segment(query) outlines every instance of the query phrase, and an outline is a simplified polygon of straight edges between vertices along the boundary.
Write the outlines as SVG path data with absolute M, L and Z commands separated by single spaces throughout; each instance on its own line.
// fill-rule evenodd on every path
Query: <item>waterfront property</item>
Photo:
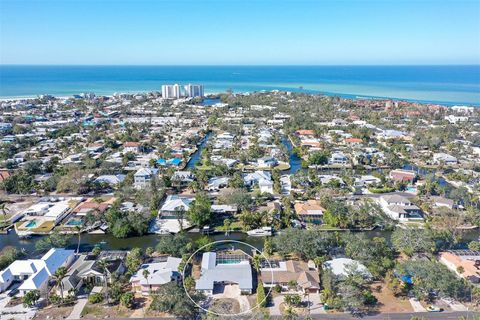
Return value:
M 13 281 L 20 281 L 22 282 L 18 289 L 20 297 L 24 295 L 28 292 L 33 290 L 37 290 L 41 291 L 46 290 L 47 283 L 51 276 L 55 274 L 56 270 L 61 267 L 68 267 L 73 262 L 75 258 L 73 250 L 67 250 L 59 248 L 52 248 L 44 255 L 39 259 L 16 260 L 0 273 L 0 291 L 4 291 L 11 285 Z
M 214 252 L 206 252 L 202 254 L 201 269 L 201 273 L 200 277 L 196 282 L 195 289 L 208 295 L 213 295 L 217 286 L 221 292 L 223 286 L 232 285 L 238 285 L 241 292 L 244 293 L 251 294 L 253 290 L 253 286 L 252 271 L 250 262 L 245 255 L 237 255 L 221 254 Z
M 261 269 L 261 278 L 265 288 L 269 288 L 277 286 L 281 287 L 282 291 L 300 291 L 303 293 L 318 293 L 320 289 L 320 280 L 319 273 L 312 260 L 308 262 L 291 260 L 281 261 L 274 261 L 270 260 L 269 263 L 264 263 Z
M 142 264 L 139 269 L 130 279 L 131 286 L 133 291 L 139 293 L 146 295 L 163 285 L 172 281 L 179 282 L 181 279 L 181 271 L 179 268 L 182 259 L 173 257 L 161 257 L 163 258 L 156 259 L 152 262 Z

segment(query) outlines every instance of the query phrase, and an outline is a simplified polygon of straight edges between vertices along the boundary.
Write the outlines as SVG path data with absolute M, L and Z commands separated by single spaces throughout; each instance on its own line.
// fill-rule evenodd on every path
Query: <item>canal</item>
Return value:
M 200 160 L 201 158 L 201 153 L 202 151 L 206 146 L 212 134 L 212 133 L 210 130 L 205 136 L 200 145 L 197 146 L 197 150 L 191 155 L 190 159 L 187 164 L 186 167 L 187 168 L 193 169 Z

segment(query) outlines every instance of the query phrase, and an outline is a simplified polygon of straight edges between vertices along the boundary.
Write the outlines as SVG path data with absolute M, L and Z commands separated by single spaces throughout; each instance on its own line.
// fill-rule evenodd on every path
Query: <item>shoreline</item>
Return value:
M 341 93 L 323 92 L 315 90 L 304 89 L 305 93 L 310 94 L 317 94 L 332 97 L 336 97 L 353 100 L 390 100 L 396 102 L 408 102 L 426 105 L 438 105 L 447 107 L 458 106 L 472 106 L 480 109 L 480 104 L 475 104 L 463 102 L 441 101 L 415 99 L 392 97 L 375 96 L 354 94 L 355 93 Z M 13 101 L 35 99 L 42 95 L 50 95 L 57 99 L 69 99 L 74 95 L 91 92 L 87 90 L 80 93 L 72 93 L 66 97 L 64 94 L 58 96 L 54 94 L 47 93 L 32 95 L 5 97 L 0 96 L 0 102 L 9 102 Z M 297 92 L 300 90 L 271 89 L 269 90 L 239 91 L 233 93 L 242 94 L 246 94 L 264 91 L 268 92 L 277 91 L 284 91 Z M 154 92 L 160 93 L 160 90 L 157 91 L 153 90 L 143 90 L 139 91 L 125 91 L 113 92 L 120 94 L 146 94 Z M 217 95 L 226 93 L 225 91 L 219 92 L 209 92 L 207 91 L 204 98 L 208 98 L 209 95 Z M 98 94 L 94 92 L 93 93 L 97 96 L 112 98 L 114 94 Z

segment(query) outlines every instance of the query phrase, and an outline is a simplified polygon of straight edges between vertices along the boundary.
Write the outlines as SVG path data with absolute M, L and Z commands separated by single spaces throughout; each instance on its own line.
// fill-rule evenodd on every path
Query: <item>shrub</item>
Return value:
M 93 304 L 96 304 L 102 302 L 104 298 L 102 294 L 100 293 L 93 293 L 88 297 L 88 301 Z
M 122 305 L 128 308 L 132 308 L 134 304 L 134 295 L 132 292 L 128 292 L 121 295 L 120 301 Z

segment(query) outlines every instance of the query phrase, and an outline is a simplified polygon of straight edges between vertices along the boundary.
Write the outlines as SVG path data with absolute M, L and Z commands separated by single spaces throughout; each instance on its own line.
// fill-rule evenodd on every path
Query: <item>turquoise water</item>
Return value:
M 73 219 L 69 221 L 65 224 L 67 225 L 71 226 L 69 225 L 76 226 L 81 225 L 84 223 L 81 220 Z
M 206 93 L 223 92 L 230 88 L 235 92 L 247 92 L 276 89 L 335 95 L 353 98 L 358 97 L 384 97 L 447 104 L 465 104 L 480 105 L 480 65 L 468 66 L 20 66 L 2 65 L 0 69 L 0 97 L 24 97 L 45 94 L 64 96 L 86 92 L 93 92 L 104 95 L 110 95 L 116 92 L 130 92 L 159 91 L 162 84 L 169 83 L 204 83 Z
M 32 228 L 36 227 L 37 224 L 35 220 L 32 220 L 28 222 L 25 226 L 27 228 Z

